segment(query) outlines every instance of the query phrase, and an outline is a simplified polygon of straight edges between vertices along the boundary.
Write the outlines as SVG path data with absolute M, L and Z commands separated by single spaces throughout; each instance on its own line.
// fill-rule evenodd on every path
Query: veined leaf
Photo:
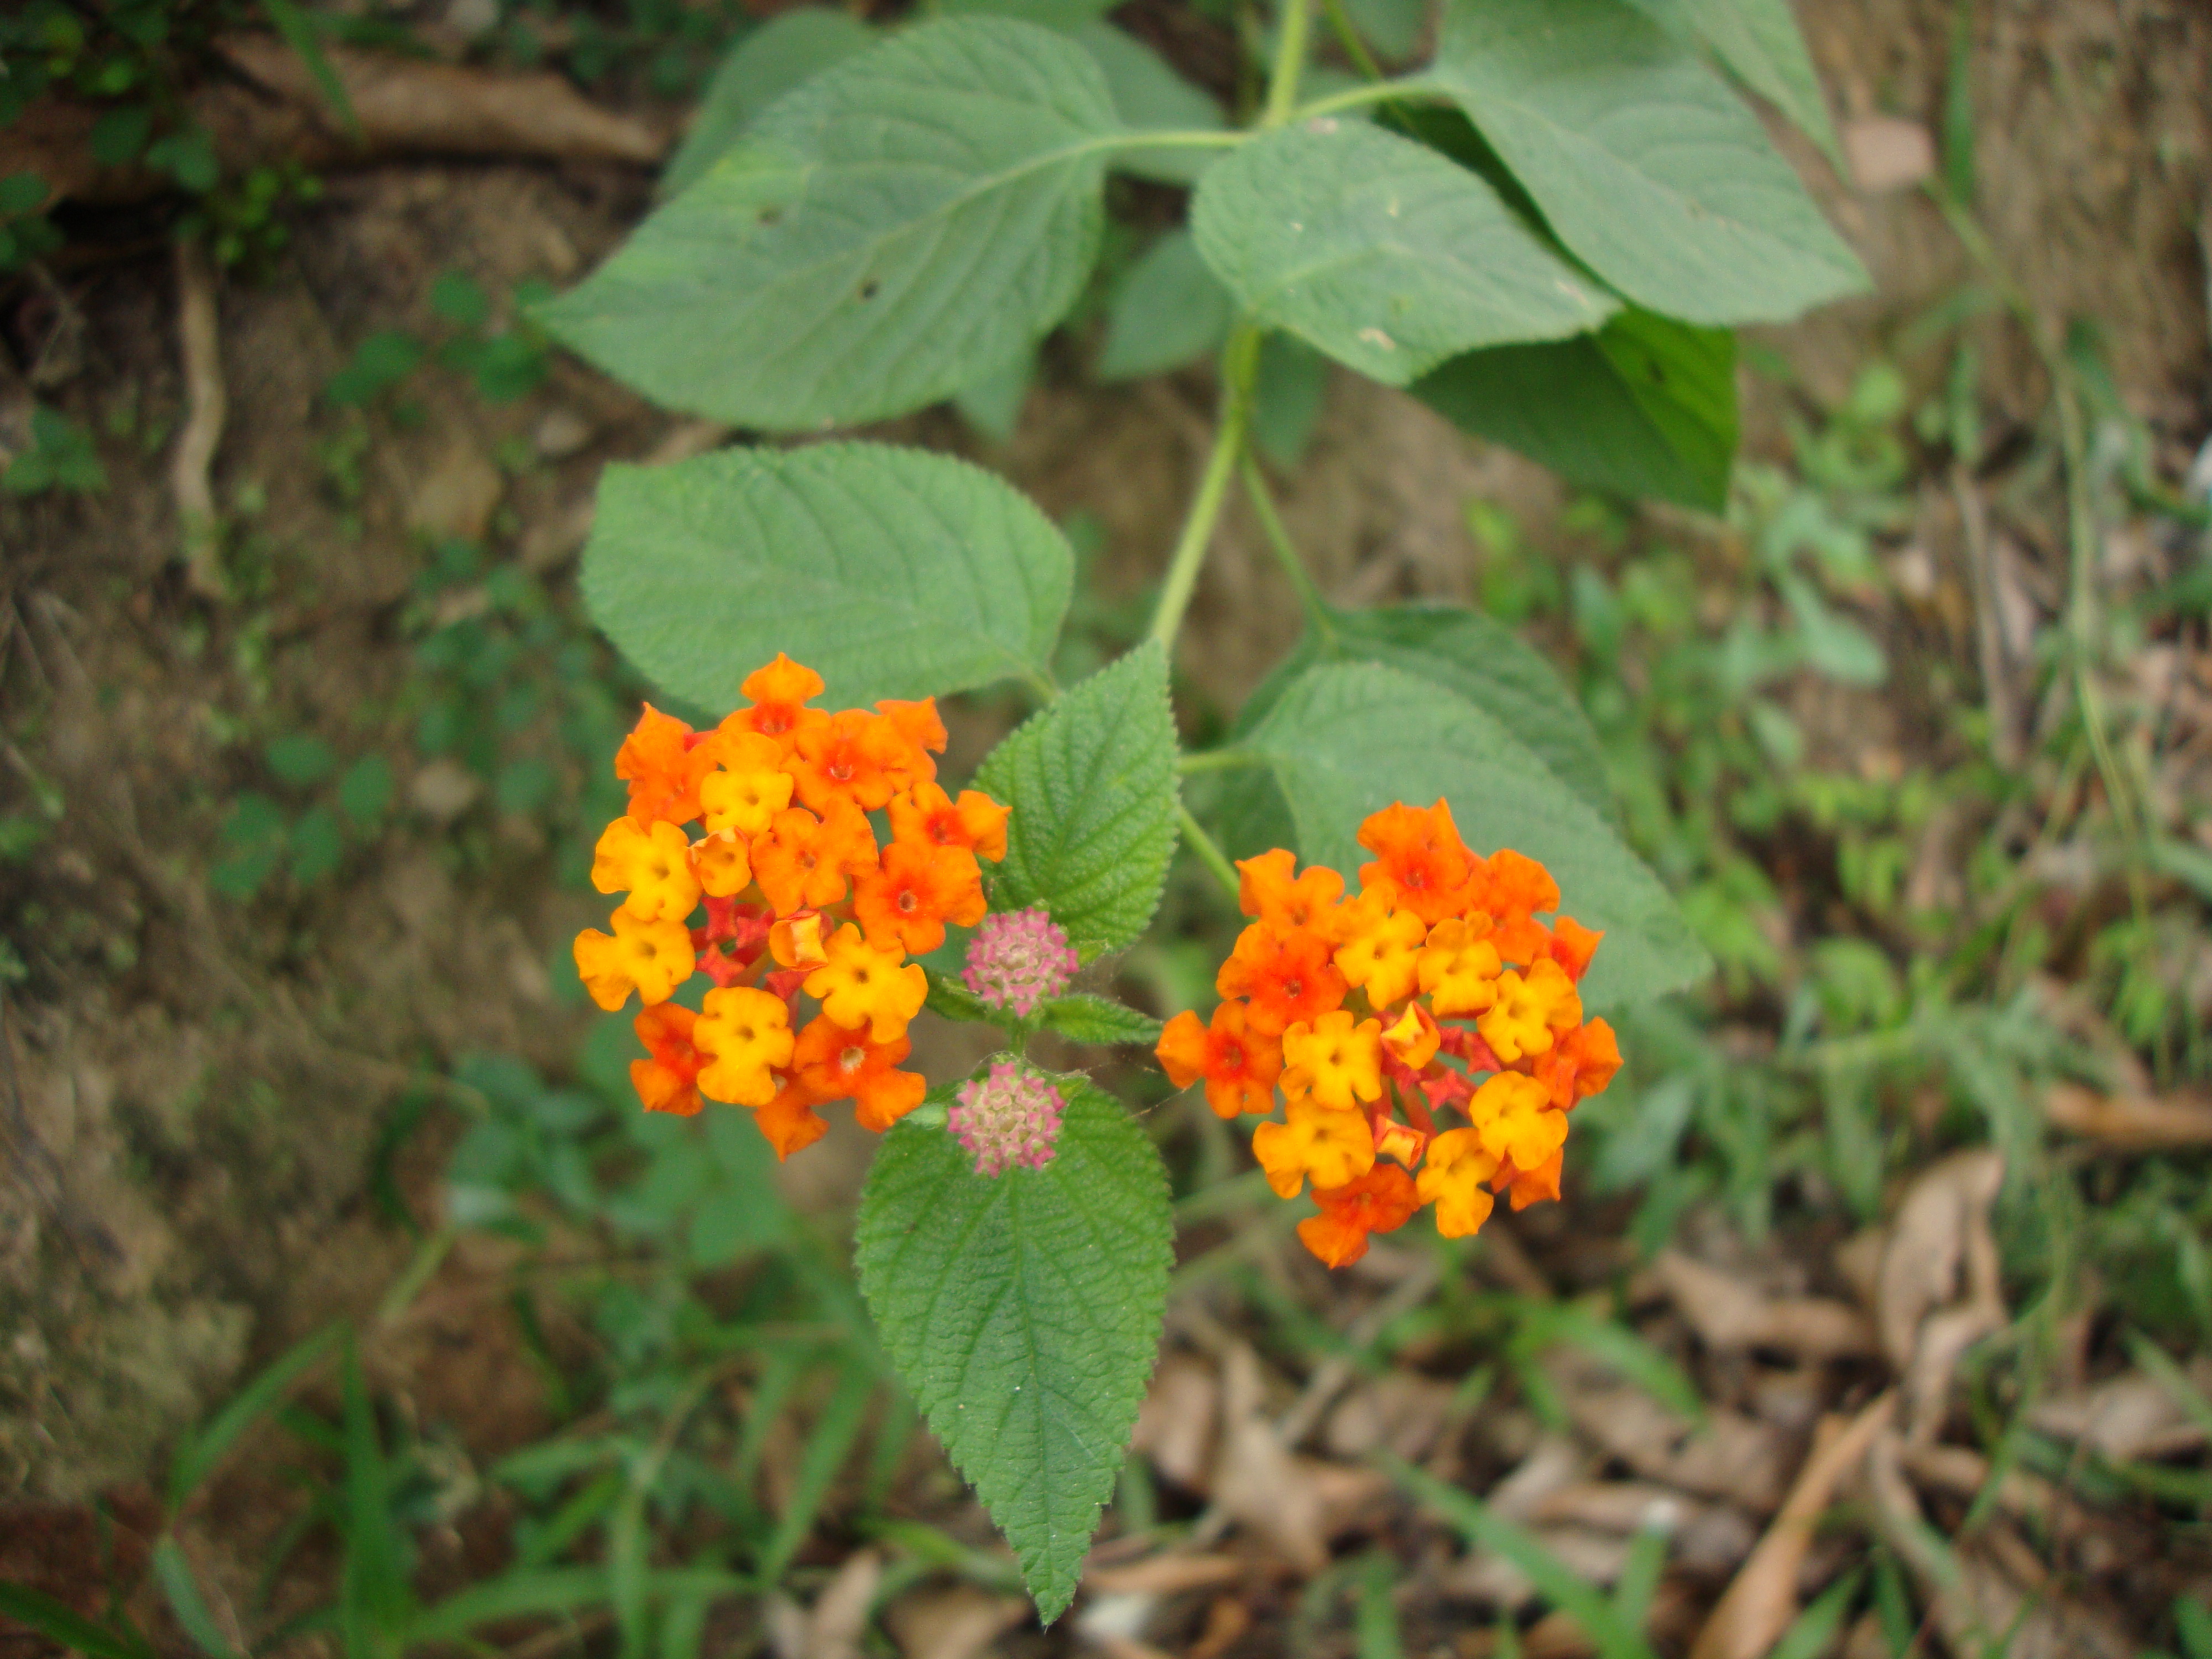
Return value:
M 1562 890 L 1564 911 L 1607 935 L 1581 989 L 1595 1008 L 1654 997 L 1691 983 L 1710 969 L 1710 960 L 1653 873 L 1625 846 L 1613 829 L 1492 714 L 1441 687 L 1379 663 L 1320 664 L 1298 675 L 1238 746 L 1266 760 L 1291 809 L 1303 858 L 1334 867 L 1352 881 L 1370 856 L 1355 841 L 1362 820 L 1395 800 L 1422 806 L 1444 798 L 1467 843 L 1485 855 L 1508 846 L 1546 864 Z
M 1103 73 L 1122 124 L 1136 131 L 1218 131 L 1225 126 L 1222 108 L 1212 94 L 1182 77 L 1152 46 L 1099 18 L 1093 18 L 1066 31 L 1093 56 Z M 1118 152 L 1109 162 L 1115 170 L 1172 185 L 1191 185 L 1224 154 L 1219 147 L 1200 146 L 1184 149 L 1141 148 Z
M 1098 1045 L 1133 1044 L 1150 1045 L 1159 1040 L 1163 1023 L 1108 997 L 1079 994 L 1052 999 L 1040 1009 L 1046 1027 L 1074 1042 Z
M 1498 347 L 1453 359 L 1414 385 L 1413 392 L 1462 429 L 1516 449 L 1575 483 L 1715 511 L 1724 507 L 1737 434 L 1734 335 L 1724 330 L 1701 328 L 1634 307 L 1618 313 L 1596 334 L 1562 342 Z
M 1310 629 L 1293 652 L 1254 692 L 1238 717 L 1239 732 L 1254 728 L 1291 683 L 1316 663 L 1346 660 L 1381 663 L 1443 687 L 1490 714 L 1602 818 L 1613 821 L 1615 811 L 1602 753 L 1585 714 L 1550 661 L 1496 620 L 1469 608 L 1440 604 L 1415 604 L 1356 611 L 1328 610 L 1327 634 Z
M 1073 688 L 1009 735 L 978 768 L 975 787 L 1011 806 L 1007 854 L 990 880 L 994 909 L 1043 905 L 1085 960 L 1135 940 L 1157 907 L 1176 838 L 1176 736 L 1169 704 L 1166 653 L 1155 642 L 1141 647 Z
M 1067 310 L 1089 274 L 1103 221 L 1103 171 L 1121 127 L 1104 79 L 1090 53 L 1057 33 L 1013 19 L 965 16 L 921 24 L 821 73 L 760 114 L 742 141 L 694 185 L 654 213 L 609 262 L 542 313 L 545 325 L 582 355 L 657 401 L 738 424 L 789 431 L 890 416 L 942 399 L 1009 362 Z
M 856 1227 L 856 1260 L 862 1289 L 894 1364 L 940 1441 L 1012 1545 L 1042 1618 L 1055 1619 L 1072 1598 L 1102 1504 L 1110 1494 L 1155 1358 L 1173 1234 L 1165 1177 L 1148 1137 L 1119 1104 L 1078 1077 L 1058 1079 L 1067 1104 L 1054 1159 L 1042 1170 L 1016 1168 L 994 1179 L 975 1176 L 965 1152 L 950 1135 L 902 1121 L 887 1135 L 868 1176 Z
M 1626 0 L 1449 0 L 1437 62 L 1427 74 L 1449 90 L 1568 248 L 1620 293 L 1653 311 L 1706 325 L 1782 319 L 1867 286 L 1861 264 L 1828 225 L 1749 110 L 1697 57 Z
M 670 197 L 694 182 L 738 142 L 751 122 L 775 100 L 822 71 L 865 50 L 876 37 L 873 29 L 845 12 L 821 6 L 804 6 L 772 18 L 744 36 L 724 59 L 702 96 L 692 125 L 659 179 L 659 194 Z
M 1218 348 L 1227 334 L 1234 309 L 1230 295 L 1203 260 L 1188 230 L 1176 229 L 1161 237 L 1127 270 L 1109 307 L 1107 336 L 1094 368 L 1098 379 L 1109 381 L 1139 378 L 1176 368 Z
M 735 449 L 653 469 L 611 465 L 604 476 L 580 581 L 593 617 L 630 659 L 668 691 L 717 711 L 735 706 L 743 677 L 783 650 L 823 674 L 834 704 L 939 694 L 1042 672 L 1069 601 L 1074 560 L 1063 536 L 1028 499 L 990 473 L 949 457 L 882 445 L 847 443 L 788 450 Z
M 1742 82 L 1771 103 L 1835 161 L 1842 159 L 1826 101 L 1802 33 L 1787 0 L 1634 0 L 1639 7 L 1663 22 L 1683 25 L 1703 40 Z
M 1363 122 L 1322 119 L 1261 135 L 1207 172 L 1193 202 L 1193 229 L 1206 260 L 1257 321 L 1292 332 L 1341 362 L 1388 384 L 1403 386 L 1457 353 L 1510 341 L 1555 339 L 1597 327 L 1617 303 L 1553 254 L 1480 178 L 1425 147 Z

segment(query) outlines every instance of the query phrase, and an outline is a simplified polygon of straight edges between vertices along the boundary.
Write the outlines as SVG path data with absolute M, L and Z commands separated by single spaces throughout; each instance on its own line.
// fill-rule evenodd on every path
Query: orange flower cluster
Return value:
M 574 945 L 579 975 L 601 1008 L 619 1010 L 634 990 L 643 1006 L 635 1027 L 650 1057 L 632 1062 L 631 1077 L 647 1109 L 692 1115 L 705 1098 L 748 1107 L 781 1158 L 818 1139 L 828 1127 L 815 1107 L 851 1097 L 860 1124 L 879 1133 L 922 1101 L 925 1079 L 897 1068 L 911 1052 L 906 1028 L 927 996 L 925 970 L 906 959 L 941 945 L 947 923 L 972 927 L 986 915 L 979 860 L 1004 858 L 1008 809 L 971 790 L 953 799 L 933 780 L 946 735 L 931 700 L 831 713 L 808 706 L 825 688 L 820 676 L 781 655 L 742 684 L 749 703 L 704 733 L 648 706 L 614 762 L 630 793 L 628 814 L 610 823 L 596 846 L 592 880 L 601 892 L 626 894 L 606 933 L 587 928 Z M 714 981 L 698 1014 L 669 999 L 696 970 Z M 801 1024 L 800 993 L 819 1003 L 819 1013 Z M 890 839 L 880 844 L 872 812 L 886 814 Z
M 1203 1081 L 1207 1102 L 1220 1117 L 1271 1113 L 1279 1087 L 1286 1101 L 1284 1120 L 1258 1126 L 1252 1147 L 1276 1193 L 1293 1198 L 1310 1179 L 1321 1214 L 1299 1223 L 1300 1239 L 1331 1267 L 1359 1259 L 1372 1233 L 1393 1231 L 1431 1202 L 1445 1237 L 1475 1234 L 1504 1192 L 1516 1208 L 1558 1194 L 1569 1111 L 1607 1086 L 1622 1063 L 1614 1035 L 1603 1019 L 1585 1021 L 1577 987 L 1602 936 L 1565 916 L 1541 923 L 1561 902 L 1558 887 L 1540 864 L 1510 849 L 1485 859 L 1466 848 L 1443 801 L 1425 811 L 1395 804 L 1365 820 L 1358 840 L 1377 857 L 1360 868 L 1361 891 L 1348 898 L 1338 872 L 1317 866 L 1296 874 L 1293 854 L 1279 848 L 1241 864 L 1240 908 L 1252 919 L 1216 979 L 1223 1000 L 1208 1023 L 1187 1011 L 1168 1024 L 1155 1052 L 1178 1088 Z

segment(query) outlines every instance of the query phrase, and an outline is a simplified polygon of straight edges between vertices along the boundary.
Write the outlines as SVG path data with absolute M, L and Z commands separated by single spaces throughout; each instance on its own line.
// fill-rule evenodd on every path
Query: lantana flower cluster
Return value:
M 809 705 L 825 688 L 819 675 L 781 655 L 742 683 L 747 704 L 705 732 L 648 706 L 616 757 L 615 773 L 629 786 L 629 810 L 599 836 L 591 878 L 600 892 L 625 894 L 607 932 L 587 928 L 574 941 L 576 968 L 595 1001 L 611 1012 L 639 996 L 635 1029 L 650 1057 L 632 1062 L 631 1077 L 647 1109 L 691 1115 L 708 1099 L 748 1108 L 781 1158 L 820 1138 L 828 1127 L 815 1108 L 848 1097 L 862 1126 L 880 1133 L 921 1103 L 927 1086 L 920 1074 L 898 1069 L 912 1051 L 907 1029 L 928 994 L 925 970 L 907 958 L 937 949 L 949 924 L 974 927 L 987 913 L 979 860 L 1005 857 L 1008 808 L 971 789 L 953 799 L 933 781 L 947 734 L 931 699 L 831 713 Z M 698 1014 L 670 999 L 695 972 L 713 980 Z M 802 993 L 819 1011 L 802 1018 Z
M 1302 1242 L 1332 1268 L 1359 1259 L 1372 1233 L 1392 1231 L 1431 1203 L 1443 1237 L 1472 1236 L 1491 1215 L 1497 1194 L 1509 1194 L 1514 1209 L 1558 1195 L 1570 1111 L 1607 1085 L 1622 1063 L 1614 1033 L 1604 1019 L 1586 1020 L 1577 988 L 1602 936 L 1557 912 L 1561 894 L 1542 865 L 1509 848 L 1484 859 L 1464 846 L 1444 801 L 1423 810 L 1396 803 L 1364 820 L 1358 841 L 1377 857 L 1360 868 L 1360 891 L 1347 897 L 1342 876 L 1322 866 L 1297 872 L 1294 854 L 1281 848 L 1240 863 L 1240 908 L 1252 920 L 1217 975 L 1222 1001 L 1208 1023 L 1186 1012 L 1166 1026 L 1156 1054 L 1178 1088 L 1203 1080 L 1206 1101 L 1222 1118 L 1273 1112 L 1279 1088 L 1285 1116 L 1258 1126 L 1251 1146 L 1274 1192 L 1291 1199 L 1310 1182 L 1320 1214 L 1298 1224 Z

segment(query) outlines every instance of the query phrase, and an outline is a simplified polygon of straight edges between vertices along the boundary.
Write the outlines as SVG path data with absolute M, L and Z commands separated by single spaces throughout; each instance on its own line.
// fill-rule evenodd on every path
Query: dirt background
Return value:
M 215 471 L 219 500 L 258 487 L 278 578 L 266 603 L 210 605 L 185 585 L 165 451 L 104 439 L 105 495 L 0 500 L 0 811 L 29 811 L 49 785 L 66 805 L 58 830 L 25 862 L 0 867 L 0 910 L 28 974 L 4 989 L 7 1163 L 0 1171 L 0 1577 L 78 1536 L 64 1523 L 91 1493 L 132 1491 L 178 1430 L 221 1401 L 242 1370 L 337 1312 L 368 1313 L 410 1252 L 365 1194 L 371 1148 L 410 1077 L 477 1048 L 563 1065 L 582 1014 L 553 984 L 565 943 L 592 907 L 552 889 L 544 834 L 403 762 L 398 823 L 330 884 L 244 907 L 210 896 L 203 880 L 230 796 L 255 781 L 258 739 L 306 730 L 411 756 L 392 709 L 410 665 L 398 625 L 428 535 L 477 538 L 547 574 L 574 559 L 599 467 L 685 438 L 681 427 L 568 360 L 526 400 L 491 409 L 434 368 L 421 428 L 379 436 L 356 508 L 333 500 L 316 447 L 333 429 L 319 393 L 362 337 L 381 327 L 433 331 L 423 295 L 441 270 L 465 270 L 497 295 L 527 276 L 568 283 L 605 254 L 649 204 L 650 173 L 635 166 L 428 160 L 336 173 L 271 272 L 221 294 L 222 362 L 232 411 Z M 1979 210 L 2005 268 L 2048 327 L 2094 317 L 2126 396 L 2184 465 L 2208 429 L 2206 161 L 2212 143 L 2212 11 L 2192 3 L 2004 0 L 1973 9 L 1972 85 Z M 1334 598 L 1471 597 L 1475 555 L 1462 509 L 1471 495 L 1501 501 L 1541 532 L 1563 501 L 1547 474 L 1468 441 L 1406 399 L 1340 376 L 1308 461 L 1282 483 L 1292 530 Z M 1199 462 L 1208 386 L 1198 375 L 1121 391 L 1085 387 L 1060 351 L 1014 444 L 997 453 L 939 412 L 900 430 L 991 459 L 1056 514 L 1085 507 L 1105 526 L 1108 586 L 1131 590 L 1158 571 Z M 182 404 L 170 261 L 153 247 L 0 288 L 0 446 L 20 447 L 33 394 L 94 430 L 119 401 L 173 422 Z M 1750 409 L 1749 453 L 1774 452 L 1793 397 L 1839 398 L 1856 368 L 1973 273 L 1940 215 L 1916 188 L 1857 189 L 1791 137 L 1790 149 L 1875 277 L 1876 293 L 1763 338 L 1798 369 L 1801 393 L 1762 392 Z M 1803 21 L 1865 174 L 1901 168 L 1941 126 L 1954 14 L 1947 0 L 1818 0 Z M 1232 703 L 1295 637 L 1297 607 L 1247 525 L 1233 514 L 1196 603 L 1181 664 L 1196 695 Z M 467 1317 L 465 1301 L 382 1342 L 381 1381 L 497 1440 L 530 1431 L 528 1374 Z M 2008 324 L 1983 322 L 1999 415 L 2030 420 L 2045 391 L 2034 356 Z M 1931 507 L 1923 545 L 1950 581 L 1955 531 Z M 436 1131 L 410 1152 L 402 1182 L 426 1199 Z

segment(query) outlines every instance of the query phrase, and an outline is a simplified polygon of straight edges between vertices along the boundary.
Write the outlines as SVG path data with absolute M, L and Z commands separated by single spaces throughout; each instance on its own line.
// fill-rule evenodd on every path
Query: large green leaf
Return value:
M 1357 611 L 1327 611 L 1327 629 L 1310 629 L 1293 652 L 1251 696 L 1239 716 L 1239 732 L 1254 730 L 1290 685 L 1315 664 L 1346 660 L 1381 663 L 1442 687 L 1491 714 L 1603 819 L 1615 819 L 1613 794 L 1599 741 L 1581 708 L 1550 661 L 1506 627 L 1477 611 L 1444 604 L 1416 604 Z
M 1068 29 L 1067 33 L 1093 55 L 1105 77 L 1123 125 L 1137 131 L 1219 131 L 1226 125 L 1221 107 L 1212 94 L 1182 77 L 1153 48 L 1115 26 L 1094 18 Z M 1167 184 L 1191 185 L 1224 154 L 1220 147 L 1157 148 L 1150 146 L 1119 151 L 1110 161 L 1115 169 Z
M 951 457 L 884 445 L 845 442 L 789 450 L 731 449 L 656 468 L 611 465 L 603 476 L 580 583 L 594 618 L 634 663 L 668 691 L 712 710 L 733 707 L 744 677 L 782 650 L 823 674 L 834 705 L 935 695 L 1043 672 L 1070 598 L 1073 556 L 1063 537 L 1028 499 L 991 474 Z
M 748 33 L 725 58 L 701 99 L 696 117 L 659 181 L 660 194 L 672 195 L 695 181 L 737 143 L 754 119 L 781 96 L 834 64 L 858 54 L 875 40 L 875 31 L 848 13 L 819 6 L 804 6 L 772 19 Z
M 1618 313 L 1597 334 L 1562 342 L 1498 347 L 1452 359 L 1414 386 L 1414 393 L 1468 432 L 1513 447 L 1578 484 L 1716 511 L 1724 507 L 1737 433 L 1734 335 L 1724 330 L 1701 328 L 1634 307 Z
M 1370 856 L 1356 843 L 1364 817 L 1396 800 L 1425 805 L 1441 797 L 1449 801 L 1462 836 L 1480 854 L 1510 846 L 1544 863 L 1559 884 L 1565 911 L 1607 935 L 1583 986 L 1584 998 L 1598 1007 L 1653 997 L 1688 984 L 1707 971 L 1711 963 L 1656 878 L 1600 815 L 1491 714 L 1436 684 L 1377 663 L 1333 663 L 1310 667 L 1285 689 L 1267 714 L 1238 745 L 1267 762 L 1289 805 L 1303 857 L 1336 868 L 1352 880 Z
M 1361 122 L 1321 119 L 1265 134 L 1242 147 L 1205 174 L 1193 203 L 1193 228 L 1202 255 L 1255 319 L 1296 334 L 1338 360 L 1389 385 L 1404 385 L 1457 353 L 1503 342 L 1558 338 L 1598 326 L 1616 303 L 1551 253 L 1481 179 L 1425 147 Z
M 1234 311 L 1231 298 L 1201 258 L 1189 231 L 1177 228 L 1164 234 L 1130 266 L 1115 291 L 1109 310 L 1108 332 L 1094 368 L 1103 381 L 1136 379 L 1179 368 L 1218 349 L 1227 334 Z
M 1860 263 L 1825 221 L 1750 110 L 1686 47 L 1625 0 L 1449 0 L 1438 59 L 1429 74 L 1458 101 L 1567 247 L 1620 292 L 1653 311 L 1707 325 L 1784 319 L 1867 285 Z
M 1135 940 L 1157 907 L 1176 837 L 1176 734 L 1169 703 L 1166 653 L 1152 641 L 1074 687 L 1012 733 L 986 759 L 975 777 L 976 787 L 1012 807 L 1007 854 L 991 880 L 994 909 L 1045 906 L 1085 960 Z
M 1634 0 L 1639 7 L 1668 26 L 1687 29 L 1705 41 L 1731 71 L 1750 88 L 1769 100 L 1832 159 L 1840 161 L 1840 152 L 1826 100 L 1805 42 L 1787 0 Z
M 1104 161 L 1121 129 L 1103 76 L 1090 53 L 1054 32 L 1008 18 L 945 18 L 901 33 L 815 76 L 758 116 L 744 138 L 696 183 L 653 214 L 600 270 L 542 313 L 549 327 L 587 358 L 658 401 L 738 424 L 785 431 L 887 417 L 943 398 L 1007 362 L 1068 309 L 1089 274 L 1102 225 Z
M 975 1176 L 967 1154 L 950 1135 L 905 1121 L 891 1129 L 874 1162 L 861 1200 L 855 1239 L 860 1283 L 893 1364 L 939 1440 L 1012 1545 L 1042 1617 L 1055 1619 L 1072 1599 L 1103 1502 L 1110 1494 L 1155 1358 L 1170 1266 L 1172 1231 L 1166 1177 L 1146 1134 L 1116 1103 L 1078 1077 L 1058 1079 L 1067 1106 L 1054 1159 L 1042 1170 L 1017 1168 L 993 1179 Z

